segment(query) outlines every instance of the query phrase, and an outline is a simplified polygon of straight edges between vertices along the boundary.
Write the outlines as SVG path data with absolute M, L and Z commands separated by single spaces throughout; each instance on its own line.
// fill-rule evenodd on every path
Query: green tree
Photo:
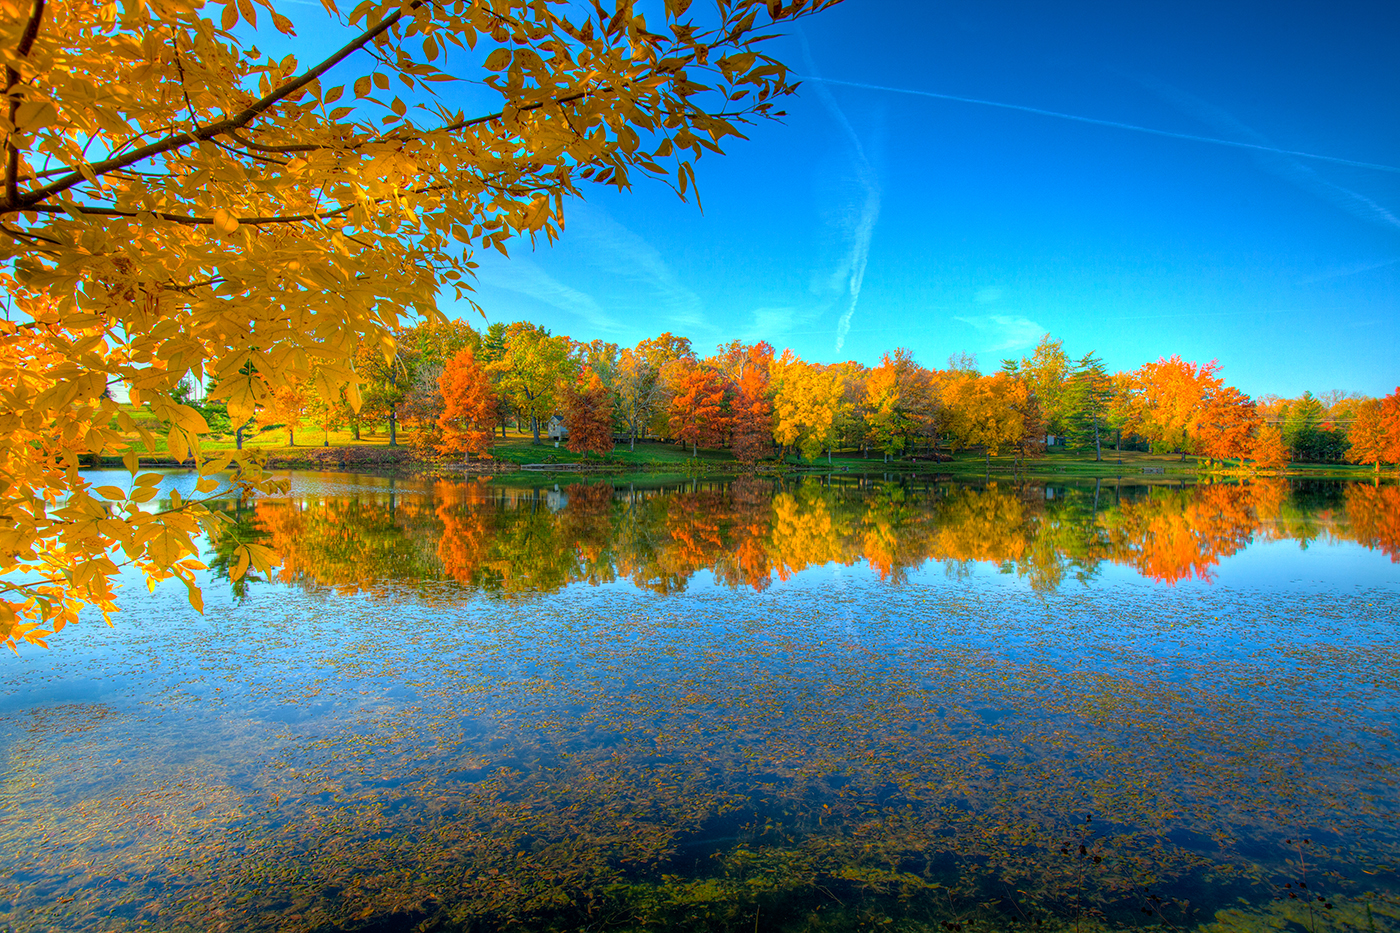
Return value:
M 1066 435 L 1071 445 L 1078 448 L 1094 446 L 1097 461 L 1102 461 L 1102 436 L 1107 427 L 1113 400 L 1113 388 L 1112 381 L 1101 360 L 1091 351 L 1076 361 L 1065 396 L 1063 423 Z
M 1048 333 L 1043 335 L 1030 357 L 1024 357 L 1018 361 L 1003 360 L 1003 371 L 1024 379 L 1037 400 L 1045 428 L 1050 434 L 1061 435 L 1066 433 L 1067 397 L 1071 382 L 1072 368 L 1071 361 L 1064 349 L 1061 340 L 1053 338 Z
M 1305 391 L 1299 399 L 1286 401 L 1283 405 L 1281 411 L 1282 418 L 1281 431 L 1284 443 L 1289 447 L 1293 460 L 1312 459 L 1307 456 L 1315 442 L 1314 436 L 1318 432 L 1322 422 L 1324 411 L 1322 403 L 1312 395 L 1311 391 Z
M 500 390 L 510 397 L 517 411 L 530 419 L 533 443 L 540 445 L 540 425 L 555 413 L 559 404 L 557 388 L 561 380 L 573 380 L 577 371 L 577 365 L 570 355 L 570 342 L 566 336 L 554 337 L 544 327 L 526 322 L 517 322 L 507 327 L 505 353 L 501 361 L 492 365 L 500 374 Z

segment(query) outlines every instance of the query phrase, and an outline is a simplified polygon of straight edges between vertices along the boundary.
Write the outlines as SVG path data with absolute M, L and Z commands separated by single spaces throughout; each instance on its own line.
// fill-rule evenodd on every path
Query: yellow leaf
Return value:
M 220 234 L 227 235 L 236 231 L 239 226 L 239 220 L 224 208 L 219 208 L 214 211 L 213 216 L 213 226 Z

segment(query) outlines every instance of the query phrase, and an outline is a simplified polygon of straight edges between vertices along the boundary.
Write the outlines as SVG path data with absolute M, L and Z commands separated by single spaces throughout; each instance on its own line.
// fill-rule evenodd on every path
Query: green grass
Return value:
M 697 471 L 726 472 L 744 469 L 729 450 L 701 448 L 695 458 L 688 447 L 652 441 L 637 441 L 635 451 L 620 443 L 607 457 L 575 453 L 542 437 L 537 446 L 530 432 L 509 428 L 505 438 L 497 437 L 490 453 L 494 459 L 519 465 L 547 463 L 559 468 L 547 472 L 578 475 L 584 471 L 568 469 L 573 464 L 608 465 L 610 474 L 655 478 L 659 472 L 681 476 Z M 1142 476 L 1179 477 L 1198 475 L 1206 466 L 1197 457 L 1104 449 L 1102 462 L 1095 462 L 1092 451 L 1056 449 L 1021 465 L 1020 475 L 1037 478 Z M 841 451 L 809 461 L 790 455 L 781 466 L 771 459 L 760 463 L 761 470 L 782 469 L 798 472 L 901 473 L 940 473 L 958 475 L 1011 475 L 1016 468 L 1010 456 L 991 457 L 990 470 L 981 452 L 960 450 L 951 461 L 884 460 L 878 452 L 862 458 L 856 451 Z M 298 460 L 317 448 L 388 446 L 388 432 L 363 429 L 358 440 L 349 429 L 325 433 L 305 425 L 296 431 L 296 446 L 286 445 L 286 427 L 244 431 L 244 447 L 276 460 Z M 1372 467 L 1348 464 L 1289 464 L 1287 476 L 1305 478 L 1364 478 L 1376 475 Z M 160 459 L 167 453 L 163 425 L 143 410 L 131 409 L 138 423 L 155 433 L 156 450 L 143 454 L 143 458 Z M 208 453 L 235 449 L 235 436 L 231 433 L 206 436 L 203 447 Z M 1217 472 L 1248 473 L 1233 466 L 1217 467 Z M 399 444 L 406 447 L 411 435 L 400 431 Z M 1161 474 L 1143 472 L 1144 468 L 1161 468 Z

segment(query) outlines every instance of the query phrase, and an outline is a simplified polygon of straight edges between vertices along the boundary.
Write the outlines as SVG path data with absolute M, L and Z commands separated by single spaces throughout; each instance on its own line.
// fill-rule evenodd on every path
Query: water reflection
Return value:
M 1307 592 L 1132 583 L 1105 570 L 1118 565 L 1168 583 L 1209 577 L 1225 557 L 1268 540 L 1353 541 L 1396 557 L 1394 488 L 1268 485 L 1179 488 L 772 485 L 753 481 L 678 490 L 512 489 L 481 483 L 432 485 L 387 493 L 244 503 L 231 535 L 257 536 L 281 555 L 280 581 L 245 583 L 231 598 L 211 592 L 207 620 L 180 617 L 180 594 L 152 594 L 117 631 L 79 626 L 70 646 L 5 668 L 0 720 L 0 928 L 130 930 L 562 930 L 998 931 L 1002 930 L 1383 931 L 1400 928 L 1399 581 Z M 816 565 L 863 563 L 874 571 L 799 587 L 774 583 Z M 1031 584 L 1005 587 L 965 569 L 985 561 Z M 622 580 L 641 588 L 568 586 Z M 931 559 L 952 573 L 917 573 Z
M 900 582 L 914 569 L 937 560 L 956 573 L 960 565 L 986 561 L 1025 579 L 1035 591 L 1055 591 L 1069 579 L 1088 582 L 1106 566 L 1126 566 L 1151 581 L 1210 580 L 1219 562 L 1257 541 L 1291 540 L 1305 546 L 1319 536 L 1362 544 L 1400 562 L 1400 487 L 1337 483 L 1324 490 L 1290 488 L 1284 481 L 1170 487 L 1087 484 L 1081 486 L 924 484 L 831 485 L 815 480 L 792 484 L 749 478 L 702 487 L 644 489 L 578 484 L 555 489 L 519 489 L 482 482 L 439 482 L 405 494 L 265 500 L 235 509 L 240 540 L 256 536 L 282 557 L 279 581 L 351 592 L 445 580 L 495 594 L 555 592 L 572 583 L 623 580 L 659 593 L 679 592 L 702 570 L 727 586 L 762 589 L 812 566 L 865 562 L 886 581 Z

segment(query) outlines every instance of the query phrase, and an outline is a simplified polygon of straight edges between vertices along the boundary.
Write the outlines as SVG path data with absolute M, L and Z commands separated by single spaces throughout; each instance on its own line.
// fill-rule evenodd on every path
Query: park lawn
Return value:
M 626 466 L 655 465 L 673 465 L 683 470 L 686 462 L 694 460 L 708 464 L 722 463 L 731 464 L 737 463 L 729 450 L 700 449 L 697 457 L 693 458 L 689 448 L 653 441 L 637 441 L 635 452 L 625 444 L 620 444 L 603 459 L 593 455 L 571 452 L 562 443 L 556 448 L 553 441 L 543 441 L 536 447 L 531 435 L 527 432 L 496 441 L 490 452 L 493 458 L 519 464 L 550 463 L 606 462 Z
M 530 431 L 510 428 L 504 438 L 496 437 L 490 452 L 493 459 L 520 465 L 544 463 L 559 464 L 561 474 L 573 463 L 606 464 L 655 473 L 657 467 L 674 469 L 680 475 L 699 465 L 709 470 L 741 468 L 730 450 L 701 448 L 695 458 L 688 447 L 656 441 L 637 441 L 635 451 L 620 443 L 606 458 L 573 452 L 544 438 L 537 446 Z M 1100 463 L 1094 460 L 1092 451 L 1053 448 L 1044 455 L 1021 464 L 1020 476 L 1116 476 L 1142 473 L 1145 468 L 1161 469 L 1164 476 L 1196 475 L 1205 465 L 1198 457 L 1115 450 L 1105 446 Z M 949 461 L 894 459 L 887 463 L 874 451 L 864 458 L 855 450 L 843 450 L 808 461 L 789 454 L 784 465 L 787 469 L 864 473 L 930 473 L 1007 475 L 1016 469 L 1011 456 L 991 457 L 990 468 L 980 451 L 960 451 Z M 280 460 L 295 460 L 318 448 L 385 447 L 389 441 L 387 431 L 363 428 L 357 441 L 349 428 L 326 433 L 305 425 L 295 431 L 296 444 L 289 447 L 284 426 L 244 432 L 244 448 Z M 1368 465 L 1290 463 L 1286 474 L 1297 477 L 1364 477 L 1376 475 Z M 159 457 L 167 453 L 164 426 L 143 408 L 127 407 L 138 423 L 153 433 L 157 448 L 142 455 Z M 208 453 L 234 450 L 237 444 L 234 433 L 206 435 L 202 447 Z M 399 432 L 399 445 L 407 447 L 412 434 Z M 761 463 L 768 469 L 776 465 L 771 458 Z M 1238 467 L 1226 466 L 1224 472 L 1239 471 Z

